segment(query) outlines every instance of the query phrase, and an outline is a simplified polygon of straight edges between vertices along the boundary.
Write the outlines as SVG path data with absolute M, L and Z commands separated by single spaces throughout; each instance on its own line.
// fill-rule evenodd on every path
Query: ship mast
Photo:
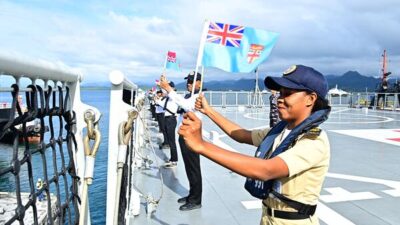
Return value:
M 385 49 L 382 56 L 383 59 L 382 64 L 382 80 L 386 79 L 387 77 L 388 76 L 392 73 L 391 72 L 387 72 L 387 58 L 386 49 Z
M 382 56 L 383 57 L 382 66 L 382 80 L 385 76 L 386 70 L 387 69 L 386 66 L 387 65 L 386 62 L 386 49 L 385 49 Z

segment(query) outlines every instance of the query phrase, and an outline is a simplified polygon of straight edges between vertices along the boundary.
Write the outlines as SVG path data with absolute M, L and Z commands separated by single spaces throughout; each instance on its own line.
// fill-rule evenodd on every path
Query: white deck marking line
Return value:
M 325 190 L 331 194 L 325 195 L 321 195 L 320 198 L 323 202 L 329 203 L 336 202 L 341 202 L 359 200 L 364 200 L 382 198 L 370 192 L 350 192 L 340 187 L 334 187 L 332 188 L 324 188 L 324 191 Z
M 320 220 L 329 225 L 338 225 L 336 224 L 345 225 L 355 225 L 355 224 L 335 211 L 328 207 L 324 204 L 320 202 L 319 201 L 317 208 L 316 213 Z
M 329 121 L 329 119 L 324 123 L 337 124 L 356 124 L 354 123 L 361 124 L 366 124 L 381 123 L 385 123 L 394 121 L 394 119 L 389 117 L 373 115 L 364 114 L 348 113 L 344 113 L 341 115 L 349 115 L 349 119 L 352 119 L 352 121 L 345 122 L 343 121 Z M 361 116 L 359 117 L 366 121 L 354 121 L 354 117 L 356 116 Z M 383 120 L 378 120 L 372 121 L 368 120 L 368 118 L 376 118 L 381 119 Z
M 322 203 L 318 202 L 316 213 L 319 219 L 323 221 L 325 223 L 329 225 L 338 225 L 336 224 L 345 225 L 354 225 L 354 223 L 349 220 L 333 210 Z M 262 208 L 262 204 L 261 200 L 251 200 L 247 201 L 241 201 L 241 203 L 245 208 L 249 210 L 256 209 L 260 209 Z
M 262 207 L 262 201 L 260 200 L 251 200 L 247 201 L 241 201 L 241 203 L 245 208 L 249 210 L 252 209 L 261 209 Z
M 330 114 L 334 114 L 339 113 L 346 111 L 347 111 L 351 110 L 348 108 L 343 109 L 334 111 L 333 112 L 332 110 Z
M 220 139 L 221 136 L 219 134 L 218 137 L 214 137 L 214 140 L 211 140 L 210 136 L 210 132 L 208 132 L 203 129 L 202 131 L 203 135 L 204 138 L 210 141 L 212 141 L 212 143 L 220 147 L 233 152 L 238 152 L 229 145 L 222 141 Z
M 249 112 L 243 114 L 244 119 L 245 118 L 252 119 L 256 120 L 269 121 L 269 110 L 264 110 L 266 111 Z M 258 116 L 253 116 L 256 115 L 262 115 L 262 117 Z M 265 117 L 267 118 L 264 118 Z
M 269 118 L 263 118 L 255 117 L 252 115 L 257 115 L 261 114 L 263 115 L 268 114 L 269 116 L 269 112 L 267 111 L 263 112 L 257 112 L 251 113 L 253 112 L 247 113 L 246 113 L 242 116 L 245 118 L 258 120 L 262 120 L 269 121 Z M 337 111 L 333 111 L 329 114 L 333 114 L 342 112 L 350 110 L 351 109 L 345 108 L 347 109 L 335 110 Z M 268 126 L 264 126 L 262 127 L 266 127 Z M 254 129 L 256 128 L 251 128 Z
M 398 146 L 400 146 L 400 141 L 390 140 L 391 139 L 399 138 L 400 136 L 400 132 L 396 132 L 395 129 L 356 129 L 354 130 L 329 130 L 336 133 L 337 133 L 346 135 L 359 138 L 375 141 L 381 142 Z
M 344 113 L 341 115 L 350 115 L 352 120 L 347 122 L 343 121 L 330 121 L 329 119 L 324 123 L 335 124 L 352 124 L 356 123 L 361 124 L 385 123 L 394 121 L 394 119 L 389 117 L 384 116 L 372 115 L 368 115 L 368 113 L 363 113 L 365 114 L 359 113 Z M 265 114 L 265 112 L 257 112 L 253 113 L 247 113 L 242 116 L 249 119 L 252 119 L 265 121 L 269 121 L 269 118 L 262 118 L 254 116 L 254 115 Z M 351 109 L 342 109 L 340 110 L 333 111 L 329 114 L 336 114 L 348 111 Z M 359 117 L 363 119 L 366 121 L 354 121 L 354 116 L 361 116 Z M 381 120 L 376 120 L 372 121 L 368 118 L 376 118 Z
M 385 190 L 381 192 L 383 192 L 394 197 L 400 197 L 400 182 L 398 181 L 380 179 L 372 178 L 357 176 L 341 174 L 333 173 L 327 173 L 327 177 L 341 179 L 349 180 L 354 181 L 370 183 L 381 184 L 386 186 L 392 188 L 391 190 Z

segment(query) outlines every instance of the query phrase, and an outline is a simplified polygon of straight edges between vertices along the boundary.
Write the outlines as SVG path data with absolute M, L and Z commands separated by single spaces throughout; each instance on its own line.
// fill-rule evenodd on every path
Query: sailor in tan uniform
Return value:
M 327 119 L 330 111 L 327 100 L 325 99 L 328 89 L 327 81 L 322 74 L 310 67 L 298 65 L 292 67 L 285 71 L 282 77 L 267 77 L 264 82 L 267 88 L 280 91 L 280 95 L 277 105 L 281 121 L 273 127 L 260 130 L 250 130 L 243 128 L 224 117 L 207 104 L 206 100 L 202 95 L 197 99 L 196 108 L 201 112 L 206 115 L 222 129 L 225 133 L 238 142 L 258 146 L 255 157 L 229 151 L 203 140 L 201 132 L 201 121 L 192 113 L 187 113 L 178 133 L 184 137 L 187 146 L 192 150 L 233 171 L 247 178 L 245 186 L 249 193 L 263 200 L 263 212 L 260 224 L 319 224 L 315 212 L 322 185 L 329 166 L 330 152 L 329 142 L 326 133 L 320 129 L 319 125 Z
M 318 201 L 320 191 L 329 166 L 330 150 L 328 138 L 325 132 L 318 129 L 308 133 L 300 135 L 295 145 L 289 150 L 282 153 L 278 156 L 285 162 L 288 167 L 289 171 L 288 177 L 279 178 L 275 181 L 274 188 L 279 193 L 290 199 L 310 205 L 316 205 Z M 290 220 L 280 218 L 272 216 L 276 210 L 288 212 L 295 212 L 295 210 L 278 199 L 273 194 L 267 199 L 263 200 L 263 214 L 261 224 L 319 224 L 318 219 L 314 214 L 303 221 L 302 219 Z M 253 145 L 257 146 L 261 143 L 263 135 L 266 136 L 266 130 L 256 130 L 252 132 Z M 277 148 L 276 147 L 283 138 L 284 133 L 281 133 L 275 140 L 273 149 Z

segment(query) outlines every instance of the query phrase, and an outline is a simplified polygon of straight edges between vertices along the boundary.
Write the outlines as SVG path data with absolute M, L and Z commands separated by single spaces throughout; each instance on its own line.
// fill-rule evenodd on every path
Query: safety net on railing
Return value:
M 76 124 L 75 114 L 71 109 L 70 95 L 68 87 L 55 86 L 54 90 L 51 86 L 43 87 L 32 84 L 22 90 L 17 84 L 13 84 L 8 92 L 2 92 L 3 99 L 9 99 L 11 103 L 0 108 L 0 185 L 0 206 L 5 204 L 0 211 L 0 224 L 77 224 L 79 220 L 79 214 L 78 205 L 80 201 L 78 194 L 78 184 L 79 178 L 76 174 L 74 159 L 74 152 L 77 148 L 77 143 L 73 132 Z

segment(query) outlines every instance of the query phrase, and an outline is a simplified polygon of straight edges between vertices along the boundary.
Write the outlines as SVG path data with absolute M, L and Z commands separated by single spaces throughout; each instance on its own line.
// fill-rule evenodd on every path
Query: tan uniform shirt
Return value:
M 312 205 L 317 204 L 324 179 L 329 167 L 330 149 L 328 138 L 323 130 L 318 137 L 310 138 L 304 135 L 300 135 L 295 145 L 286 151 L 278 155 L 287 165 L 289 169 L 289 176 L 284 178 L 277 179 L 274 184 L 274 190 L 293 200 Z M 265 206 L 263 204 L 263 213 L 260 225 L 291 225 L 310 224 L 314 225 L 319 224 L 318 219 L 315 214 L 308 219 L 298 220 L 287 220 L 273 217 L 267 215 Z M 272 196 L 262 201 L 272 209 L 286 211 L 297 211 L 274 197 Z M 269 130 L 269 128 L 261 130 L 252 130 L 252 136 L 253 144 L 258 147 Z M 274 151 L 281 142 L 282 133 L 276 137 L 273 146 Z

